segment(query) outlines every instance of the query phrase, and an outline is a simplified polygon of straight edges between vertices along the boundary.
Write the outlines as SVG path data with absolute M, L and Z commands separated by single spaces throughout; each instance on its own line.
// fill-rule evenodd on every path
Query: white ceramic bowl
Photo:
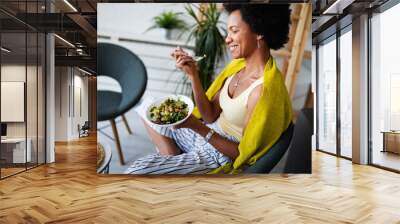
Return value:
M 182 95 L 169 95 L 155 99 L 155 101 L 148 106 L 146 110 L 146 121 L 157 126 L 164 127 L 168 127 L 177 125 L 182 123 L 190 116 L 193 111 L 194 107 L 194 103 L 193 102 L 189 97 Z M 183 119 L 177 122 L 169 124 L 157 124 L 151 121 L 150 116 L 150 109 L 154 106 L 158 106 L 168 98 L 176 100 L 180 99 L 181 101 L 185 102 L 188 106 L 188 112 L 187 116 Z

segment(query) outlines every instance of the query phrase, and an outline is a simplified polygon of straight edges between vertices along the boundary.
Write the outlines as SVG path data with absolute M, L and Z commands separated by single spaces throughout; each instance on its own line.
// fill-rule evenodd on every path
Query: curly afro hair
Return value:
M 290 21 L 290 15 L 291 11 L 288 4 L 244 4 L 235 4 L 225 3 L 224 6 L 225 9 L 229 14 L 236 10 L 240 10 L 241 15 L 243 20 L 249 25 L 251 30 L 259 35 L 263 35 L 265 41 L 269 48 L 276 50 L 282 47 L 288 40 L 288 36 Z

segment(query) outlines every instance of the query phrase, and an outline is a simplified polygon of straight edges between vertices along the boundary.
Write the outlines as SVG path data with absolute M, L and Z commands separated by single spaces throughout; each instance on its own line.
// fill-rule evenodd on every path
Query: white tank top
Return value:
M 229 76 L 221 90 L 219 97 L 219 101 L 222 111 L 217 121 L 219 125 L 226 133 L 236 137 L 239 141 L 242 137 L 242 132 L 243 132 L 245 116 L 247 112 L 247 103 L 249 95 L 256 86 L 263 83 L 263 76 L 255 81 L 246 89 L 240 94 L 234 98 L 229 97 L 228 86 L 234 76 Z

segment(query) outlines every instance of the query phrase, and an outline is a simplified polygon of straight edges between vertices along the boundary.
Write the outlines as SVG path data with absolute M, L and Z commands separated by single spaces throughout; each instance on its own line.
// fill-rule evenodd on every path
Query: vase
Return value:
M 170 40 L 172 39 L 172 29 L 165 29 L 165 39 Z

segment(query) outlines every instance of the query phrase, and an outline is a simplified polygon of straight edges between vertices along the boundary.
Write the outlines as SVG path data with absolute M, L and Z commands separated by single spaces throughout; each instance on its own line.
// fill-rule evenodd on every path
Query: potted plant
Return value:
M 194 19 L 195 23 L 190 28 L 189 41 L 194 39 L 195 47 L 194 52 L 196 56 L 201 56 L 206 55 L 206 58 L 198 62 L 199 75 L 204 89 L 206 89 L 210 86 L 215 69 L 219 61 L 223 58 L 226 51 L 225 38 L 226 30 L 220 19 L 221 11 L 219 11 L 215 3 L 210 3 L 205 7 L 194 6 L 197 10 L 200 16 L 200 19 L 191 5 L 187 5 L 185 8 L 188 14 Z
M 186 23 L 181 19 L 178 17 L 183 13 L 179 13 L 171 11 L 166 11 L 157 16 L 153 18 L 154 25 L 153 25 L 146 30 L 147 31 L 153 29 L 160 28 L 165 29 L 166 33 L 165 37 L 167 38 L 165 39 L 171 39 L 172 30 L 175 29 L 185 29 L 186 27 Z

